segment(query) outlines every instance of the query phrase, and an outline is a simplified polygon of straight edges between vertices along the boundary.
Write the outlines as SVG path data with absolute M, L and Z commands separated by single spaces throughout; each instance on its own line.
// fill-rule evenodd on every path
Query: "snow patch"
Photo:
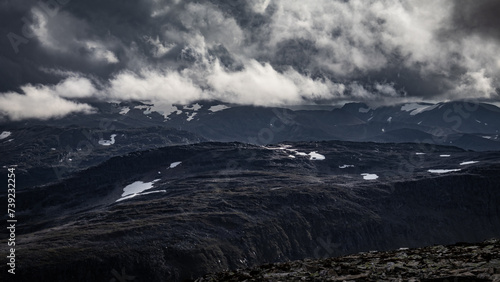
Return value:
M 133 183 L 128 185 L 124 188 L 123 189 L 124 192 L 122 193 L 121 198 L 116 201 L 117 202 L 127 199 L 129 199 L 139 195 L 144 195 L 152 193 L 161 192 L 166 192 L 165 190 L 149 192 L 144 193 L 142 192 L 150 189 L 153 188 L 153 184 L 160 180 L 161 179 L 156 179 L 151 182 L 147 182 L 137 181 Z
M 268 147 L 262 146 L 266 149 L 271 150 L 282 150 L 290 153 L 294 153 L 297 156 L 309 156 L 311 161 L 312 160 L 325 160 L 326 158 L 325 156 L 320 154 L 315 151 L 308 154 L 303 152 L 297 151 L 297 149 L 293 149 L 292 150 L 291 145 L 278 145 L 281 147 Z M 296 157 L 290 154 L 287 156 L 294 159 Z
M 202 108 L 202 106 L 197 103 L 191 106 L 192 107 L 184 106 L 183 109 L 188 110 L 198 111 L 198 110 Z
M 0 140 L 4 139 L 10 136 L 11 134 L 11 132 L 7 131 L 3 131 L 0 135 Z
M 133 108 L 140 109 L 146 109 L 143 113 L 147 115 L 148 114 L 152 113 L 153 111 L 158 113 L 162 115 L 167 121 L 169 118 L 168 116 L 175 112 L 177 113 L 177 115 L 181 114 L 183 110 L 180 110 L 175 106 L 171 104 L 165 103 L 159 103 L 154 105 L 148 106 L 137 106 Z
M 346 169 L 344 168 L 354 167 L 354 165 L 342 165 L 338 167 L 341 169 Z
M 117 136 L 116 134 L 112 134 L 110 140 L 105 140 L 101 138 L 98 142 L 100 145 L 106 146 L 109 146 L 115 144 L 115 137 Z
M 174 168 L 181 164 L 183 162 L 178 161 L 180 162 L 175 162 L 171 163 L 169 168 Z
M 364 180 L 375 180 L 379 178 L 378 175 L 374 174 L 364 173 L 360 174 L 362 175 Z
M 446 173 L 459 171 L 462 169 L 432 169 L 428 170 L 428 172 L 433 173 L 441 174 Z
M 425 155 L 425 153 L 419 152 L 414 153 L 417 155 Z
M 124 115 L 126 115 L 130 110 L 130 108 L 129 107 L 126 107 L 122 108 L 120 112 L 119 113 L 119 114 Z
M 325 156 L 317 153 L 316 151 L 309 153 L 310 159 L 311 160 L 325 160 Z
M 427 105 L 424 105 L 416 103 L 410 103 L 402 106 L 400 110 L 402 111 L 409 112 L 410 112 L 423 107 L 427 107 Z
M 120 201 L 132 198 L 136 196 L 147 195 L 147 194 L 158 193 L 166 193 L 166 190 L 160 190 L 156 191 L 152 191 L 148 192 L 140 193 L 129 195 L 125 197 L 123 197 L 117 200 L 116 202 L 120 202 Z
M 137 181 L 133 183 L 126 186 L 123 190 L 124 191 L 122 195 L 122 197 L 124 197 L 128 195 L 140 193 L 144 191 L 152 188 L 154 183 L 160 180 L 161 179 L 157 179 L 150 182 Z
M 211 106 L 209 109 L 209 111 L 214 112 L 222 111 L 223 110 L 231 108 L 225 105 L 217 105 L 215 106 Z
M 151 106 L 141 105 L 140 106 L 136 106 L 133 108 L 138 109 L 144 110 L 143 113 L 143 114 L 147 115 L 152 113 L 152 108 Z
M 195 118 L 193 117 L 197 115 L 196 111 L 195 113 L 194 111 L 190 116 L 189 113 L 187 113 L 188 117 L 186 120 L 189 121 L 193 120 Z
M 264 148 L 271 150 L 286 150 L 294 152 L 297 150 L 295 149 L 288 149 L 291 148 L 291 145 L 278 145 L 281 147 L 265 147 L 264 145 Z
M 478 161 L 466 161 L 468 162 L 463 162 L 459 164 L 461 165 L 466 165 L 478 163 Z
M 387 122 L 391 123 L 392 121 L 392 117 L 389 117 L 387 120 Z
M 411 112 L 410 113 L 410 115 L 414 116 L 423 112 L 432 110 L 440 106 L 440 104 L 431 105 L 415 103 L 409 103 L 411 104 L 406 104 L 401 107 L 401 111 Z
M 440 155 L 440 157 L 450 157 L 450 155 Z

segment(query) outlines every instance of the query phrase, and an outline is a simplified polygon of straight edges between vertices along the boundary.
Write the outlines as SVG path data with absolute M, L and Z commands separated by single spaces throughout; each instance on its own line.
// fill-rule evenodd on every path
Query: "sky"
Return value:
M 95 111 L 87 101 L 139 101 L 162 104 L 185 104 L 200 100 L 212 100 L 245 105 L 274 106 L 310 104 L 334 104 L 357 101 L 378 105 L 420 101 L 444 101 L 470 99 L 498 103 L 500 95 L 500 0 L 471 1 L 465 0 L 420 1 L 386 0 L 265 0 L 201 1 L 155 0 L 128 1 L 122 0 L 6 0 L 0 3 L 0 115 L 11 120 L 57 118 L 72 113 L 91 113 Z

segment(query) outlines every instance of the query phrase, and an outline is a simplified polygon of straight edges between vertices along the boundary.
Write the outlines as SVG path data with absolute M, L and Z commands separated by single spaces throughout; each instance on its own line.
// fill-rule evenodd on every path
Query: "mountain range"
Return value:
M 326 258 L 362 252 L 485 240 L 500 235 L 500 156 L 498 136 L 500 109 L 493 105 L 458 102 L 431 104 L 407 104 L 373 109 L 364 104 L 351 103 L 339 108 L 326 107 L 270 108 L 201 102 L 190 105 L 171 105 L 163 107 L 141 103 L 93 103 L 97 113 L 43 121 L 32 120 L 4 123 L 0 127 L 1 167 L 16 169 L 16 247 L 19 277 L 26 281 L 109 281 L 132 277 L 137 281 L 178 281 L 193 280 L 209 273 L 308 258 Z M 1 275 L 5 275 L 7 265 L 0 267 Z M 0 201 L 7 202 L 6 195 L 0 194 Z

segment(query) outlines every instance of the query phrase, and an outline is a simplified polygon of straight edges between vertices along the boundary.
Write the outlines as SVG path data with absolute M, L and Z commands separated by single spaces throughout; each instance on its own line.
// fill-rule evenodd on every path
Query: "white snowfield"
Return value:
M 280 147 L 268 147 L 262 146 L 265 148 L 269 150 L 280 150 L 287 151 L 288 153 L 288 157 L 294 159 L 295 159 L 295 156 L 305 156 L 309 156 L 311 161 L 312 160 L 325 160 L 326 158 L 324 155 L 320 154 L 315 151 L 311 152 L 308 154 L 304 152 L 297 151 L 297 149 L 295 149 L 291 148 L 291 145 L 280 145 Z M 296 155 L 291 155 L 291 153 L 295 154 Z
M 429 169 L 428 172 L 433 173 L 442 174 L 452 172 L 456 172 L 462 170 L 460 169 Z
M 215 106 L 211 106 L 209 109 L 209 111 L 214 112 L 222 111 L 223 110 L 231 108 L 225 105 L 217 105 Z
M 153 112 L 152 107 L 154 106 L 140 105 L 138 106 L 133 107 L 136 109 L 144 110 L 143 113 L 143 114 L 147 115 L 152 113 Z
M 378 175 L 374 174 L 364 173 L 360 174 L 362 175 L 364 180 L 375 180 L 379 178 Z
M 411 112 L 410 113 L 410 115 L 414 116 L 423 112 L 432 110 L 440 106 L 440 104 L 430 105 L 415 103 L 409 103 L 411 104 L 406 104 L 401 107 L 401 111 Z
M 147 106 L 145 105 L 135 106 L 134 109 L 139 109 L 144 110 L 142 114 L 148 115 L 152 113 L 152 112 L 156 112 L 159 114 L 163 115 L 163 116 L 165 120 L 169 120 L 170 119 L 168 116 L 174 113 L 178 115 L 183 113 L 183 111 L 178 109 L 177 106 L 175 106 L 170 103 L 156 103 L 158 104 Z
M 191 106 L 192 107 L 186 106 L 184 106 L 183 109 L 188 110 L 198 111 L 198 110 L 202 108 L 202 106 L 197 103 Z
M 169 168 L 174 168 L 181 164 L 183 162 L 178 161 L 180 162 L 177 162 L 171 163 Z
M 122 194 L 120 199 L 116 200 L 116 202 L 132 198 L 136 196 L 144 195 L 154 193 L 163 192 L 167 192 L 164 190 L 147 192 L 143 192 L 152 188 L 153 188 L 153 184 L 160 180 L 161 179 L 156 179 L 151 182 L 147 182 L 137 181 L 133 183 L 126 186 L 123 190 L 124 191 Z
M 346 169 L 344 168 L 354 167 L 354 165 L 342 165 L 338 167 L 341 169 Z
M 10 136 L 11 134 L 11 132 L 7 131 L 3 131 L 0 135 L 0 140 L 4 139 Z
M 326 159 L 324 155 L 319 154 L 315 151 L 310 153 L 309 152 L 310 160 L 324 160 Z
M 478 161 L 468 161 L 460 163 L 461 167 L 463 165 L 468 165 L 478 163 Z
M 105 140 L 101 138 L 98 142 L 100 145 L 106 146 L 109 146 L 115 144 L 115 137 L 117 136 L 116 134 L 112 134 L 110 140 Z
M 194 118 L 197 114 L 198 113 L 194 112 L 191 114 L 187 113 L 187 117 L 188 116 L 186 120 L 189 121 L 193 120 Z
M 119 113 L 119 114 L 124 115 L 126 115 L 130 110 L 130 108 L 129 107 L 126 107 L 122 108 L 120 112 Z

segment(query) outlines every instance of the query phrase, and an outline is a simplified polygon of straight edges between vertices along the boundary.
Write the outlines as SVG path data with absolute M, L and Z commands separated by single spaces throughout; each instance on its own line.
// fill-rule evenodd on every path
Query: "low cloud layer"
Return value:
M 56 86 L 33 86 L 29 85 L 21 87 L 23 94 L 15 93 L 5 93 L 0 96 L 0 111 L 14 121 L 31 118 L 45 119 L 61 117 L 71 113 L 92 113 L 93 109 L 90 105 L 75 102 L 62 98 L 65 97 L 79 97 L 91 95 L 88 91 L 93 88 L 86 80 L 76 80 L 69 79 Z M 87 88 L 85 89 L 78 89 L 79 85 Z
M 91 113 L 92 107 L 78 101 L 89 97 L 106 101 L 136 100 L 157 103 L 187 103 L 201 99 L 214 99 L 232 103 L 269 106 L 293 104 L 334 103 L 341 101 L 364 101 L 370 103 L 396 103 L 408 101 L 471 99 L 499 101 L 500 85 L 500 22 L 497 15 L 500 8 L 499 1 L 404 1 L 396 0 L 374 1 L 351 0 L 347 1 L 316 0 L 307 2 L 295 0 L 211 1 L 206 2 L 149 0 L 125 2 L 121 1 L 72 0 L 26 1 L 0 3 L 1 28 L 2 34 L 0 62 L 0 112 L 11 119 L 60 117 L 72 112 Z

